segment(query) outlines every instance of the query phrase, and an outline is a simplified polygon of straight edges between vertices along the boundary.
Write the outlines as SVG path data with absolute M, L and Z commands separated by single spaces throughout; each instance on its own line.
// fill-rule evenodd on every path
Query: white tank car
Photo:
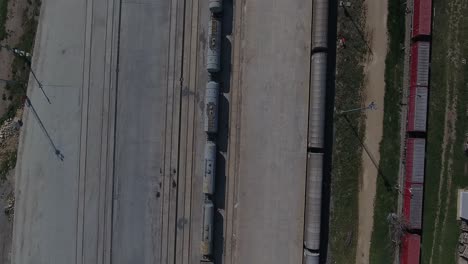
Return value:
M 209 7 L 210 11 L 214 13 L 218 13 L 222 11 L 223 5 L 223 0 L 209 0 Z
M 313 0 L 313 17 L 312 40 L 312 49 L 322 48 L 323 49 L 328 47 L 327 43 L 328 33 L 328 0 Z
M 208 32 L 208 36 L 207 61 L 207 71 L 211 73 L 215 73 L 220 71 L 220 64 L 221 42 L 221 24 L 220 20 L 212 16 L 209 23 Z
M 327 57 L 327 53 L 320 52 L 312 55 L 311 62 L 311 79 L 310 96 L 309 119 L 308 142 L 308 147 L 313 148 L 323 148 L 324 146 L 325 113 L 326 103 L 326 77 Z
M 202 232 L 201 251 L 202 255 L 207 256 L 208 256 L 212 255 L 213 245 L 212 241 L 213 233 L 213 223 L 214 211 L 214 207 L 213 203 L 209 200 L 206 200 L 204 205 L 203 206 L 203 225 Z
M 213 133 L 211 134 L 217 133 L 218 129 L 218 110 L 219 88 L 219 84 L 213 81 L 207 82 L 205 93 L 205 100 L 204 123 L 204 129 L 206 133 Z
M 307 250 L 304 250 L 304 255 L 303 264 L 319 264 L 320 256 L 318 253 L 313 253 Z
M 216 162 L 216 145 L 215 143 L 211 141 L 207 141 L 205 147 L 204 167 L 203 186 L 203 192 L 204 194 L 208 194 L 210 195 L 214 193 L 215 189 L 215 184 Z
M 320 246 L 321 213 L 322 191 L 323 160 L 323 153 L 308 153 L 308 168 L 306 188 L 306 202 L 304 243 L 305 248 L 311 250 L 319 250 Z

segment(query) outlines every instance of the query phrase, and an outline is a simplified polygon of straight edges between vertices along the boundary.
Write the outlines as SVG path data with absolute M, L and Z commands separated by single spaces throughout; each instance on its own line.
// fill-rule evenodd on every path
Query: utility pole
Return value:
M 49 104 L 51 104 L 51 102 L 49 98 L 45 92 L 42 84 L 38 79 L 36 75 L 31 66 L 31 60 L 30 62 L 31 55 L 30 53 L 20 50 L 16 48 L 10 48 L 9 46 L 3 45 L 0 44 L 0 48 L 4 48 L 17 56 L 25 59 L 30 71 L 32 75 L 42 92 Z
M 353 133 L 359 141 L 359 142 L 377 170 L 379 176 L 383 177 L 385 187 L 388 189 L 392 189 L 394 187 L 390 185 L 390 181 L 388 180 L 380 169 L 378 163 L 370 151 L 365 143 L 361 138 L 359 134 L 358 130 L 351 122 L 346 114 L 348 113 L 364 111 L 371 110 L 377 110 L 377 106 L 375 102 L 371 102 L 368 106 L 364 107 L 351 109 L 347 110 L 337 111 L 335 108 L 335 112 L 338 117 L 342 117 L 346 122 L 349 127 Z
M 3 82 L 8 84 L 9 83 L 17 83 L 19 82 L 14 80 L 0 79 L 0 82 Z
M 41 128 L 45 134 L 48 140 L 54 151 L 54 153 L 60 160 L 64 161 L 64 156 L 61 152 L 56 146 L 35 109 L 30 99 L 27 95 L 27 91 L 25 87 L 21 86 L 24 92 L 24 96 L 27 108 L 30 108 L 33 114 L 36 118 Z M 36 75 L 31 66 L 31 54 L 27 52 L 20 50 L 16 48 L 11 48 L 8 46 L 0 44 L 0 49 L 4 48 L 19 57 L 24 59 L 29 68 L 30 72 L 37 83 L 43 94 L 47 100 L 50 105 L 51 101 L 45 92 L 42 84 L 38 79 Z M 18 83 L 14 80 L 10 80 L 0 79 L 0 81 L 8 83 Z
M 336 111 L 337 114 L 341 114 L 353 112 L 369 110 L 377 110 L 377 105 L 372 101 L 369 105 L 365 107 L 357 108 L 346 110 Z

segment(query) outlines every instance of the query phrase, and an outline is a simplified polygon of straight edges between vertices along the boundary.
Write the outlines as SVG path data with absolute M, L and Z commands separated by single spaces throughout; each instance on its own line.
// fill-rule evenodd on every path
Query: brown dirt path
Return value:
M 359 218 L 358 237 L 356 259 L 356 263 L 360 264 L 369 263 L 369 253 L 373 222 L 373 209 L 376 190 L 377 166 L 380 158 L 379 149 L 379 145 L 382 137 L 385 84 L 384 80 L 385 62 L 387 51 L 387 0 L 381 1 L 366 1 L 367 12 L 366 13 L 366 24 L 368 31 L 369 42 L 372 52 L 365 68 L 366 80 L 366 85 L 364 93 L 366 96 L 366 105 L 373 101 L 377 104 L 377 111 L 366 111 L 366 117 L 365 144 L 372 157 L 370 157 L 364 150 L 362 158 L 362 175 L 359 196 Z

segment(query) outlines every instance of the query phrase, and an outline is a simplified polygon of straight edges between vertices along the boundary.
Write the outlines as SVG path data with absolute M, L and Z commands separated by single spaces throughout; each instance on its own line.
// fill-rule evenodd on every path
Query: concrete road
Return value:
M 82 214 L 78 204 L 81 199 L 78 192 L 82 177 L 84 160 L 80 159 L 82 151 L 81 143 L 86 144 L 86 138 L 81 137 L 82 131 L 82 116 L 84 100 L 89 100 L 84 91 L 88 91 L 90 66 L 89 34 L 87 30 L 87 10 L 85 1 L 64 1 L 48 0 L 43 2 L 33 61 L 37 76 L 45 85 L 45 90 L 53 104 L 48 104 L 35 82 L 31 81 L 28 94 L 37 113 L 37 117 L 31 108 L 26 108 L 24 115 L 24 127 L 21 135 L 17 167 L 16 198 L 12 253 L 12 263 L 75 263 L 78 257 L 78 248 L 82 246 L 77 239 L 77 231 L 83 225 L 78 216 Z M 45 132 L 40 125 L 41 121 L 55 145 L 64 155 L 63 162 L 56 156 L 54 148 L 49 141 Z
M 122 3 L 119 60 L 119 73 L 117 87 L 117 117 L 115 141 L 114 190 L 114 213 L 112 244 L 112 263 L 160 263 L 161 253 L 161 215 L 162 171 L 165 165 L 164 152 L 164 140 L 166 101 L 169 83 L 168 77 L 170 42 L 170 27 L 171 1 L 140 1 Z
M 226 229 L 226 263 L 232 264 L 237 263 L 302 263 L 303 247 L 304 204 L 307 146 L 307 137 L 310 48 L 312 9 L 310 1 L 296 0 L 288 1 L 270 0 L 248 1 L 236 1 L 235 12 L 234 60 L 232 83 L 232 100 L 228 184 L 227 224 Z
M 12 262 L 20 264 L 107 263 L 196 263 L 200 260 L 203 154 L 205 135 L 202 130 L 204 90 L 208 76 L 205 70 L 206 33 L 209 16 L 206 1 L 184 0 L 86 0 L 44 0 L 35 49 L 33 66 L 52 102 L 48 104 L 35 82 L 31 81 L 28 93 L 33 106 L 26 108 L 17 168 L 16 205 Z M 302 258 L 303 219 L 305 178 L 311 11 L 310 1 L 294 0 L 288 2 L 259 0 L 236 2 L 232 82 L 224 103 L 223 109 L 230 109 L 230 142 L 227 154 L 228 180 L 225 226 L 226 247 L 224 252 L 226 263 L 300 263 Z M 225 74 L 213 78 L 225 80 Z M 64 160 L 55 154 L 57 149 Z
M 113 158 L 115 109 L 117 40 L 119 29 L 119 1 L 61 1 L 49 0 L 43 2 L 35 48 L 33 66 L 39 79 L 43 82 L 45 91 L 52 101 L 48 104 L 35 82 L 31 80 L 28 91 L 32 106 L 27 107 L 24 116 L 25 125 L 22 134 L 18 158 L 15 214 L 12 263 L 102 263 L 109 260 L 111 226 Z M 57 153 L 64 156 L 62 161 Z
M 44 0 L 42 7 L 34 55 L 33 67 L 52 103 L 48 104 L 35 82 L 30 81 L 28 94 L 33 106 L 26 108 L 18 158 L 14 231 L 12 262 L 20 264 L 107 263 L 192 263 L 200 260 L 201 194 L 202 153 L 205 139 L 202 128 L 204 86 L 208 77 L 204 70 L 204 47 L 207 20 L 207 4 L 189 0 L 135 0 L 131 1 L 109 0 Z

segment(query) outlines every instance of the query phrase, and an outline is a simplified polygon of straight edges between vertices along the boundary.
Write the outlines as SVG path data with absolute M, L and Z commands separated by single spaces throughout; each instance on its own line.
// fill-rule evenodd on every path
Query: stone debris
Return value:
M 464 232 L 468 232 L 468 224 L 464 221 L 462 221 L 461 224 L 460 229 Z
M 462 232 L 461 233 L 459 237 L 459 241 L 458 250 L 459 256 L 465 259 L 466 260 L 468 260 L 468 234 L 467 230 L 468 228 L 468 224 L 464 221 L 462 221 L 461 224 L 460 228 Z
M 14 214 L 14 207 L 15 199 L 13 195 L 10 195 L 7 200 L 7 204 L 4 208 L 4 213 L 8 216 L 8 220 L 11 221 L 13 220 Z
M 11 118 L 9 120 L 8 118 L 0 128 L 0 146 L 7 139 L 13 136 L 19 135 L 19 131 L 22 124 L 22 121 Z

